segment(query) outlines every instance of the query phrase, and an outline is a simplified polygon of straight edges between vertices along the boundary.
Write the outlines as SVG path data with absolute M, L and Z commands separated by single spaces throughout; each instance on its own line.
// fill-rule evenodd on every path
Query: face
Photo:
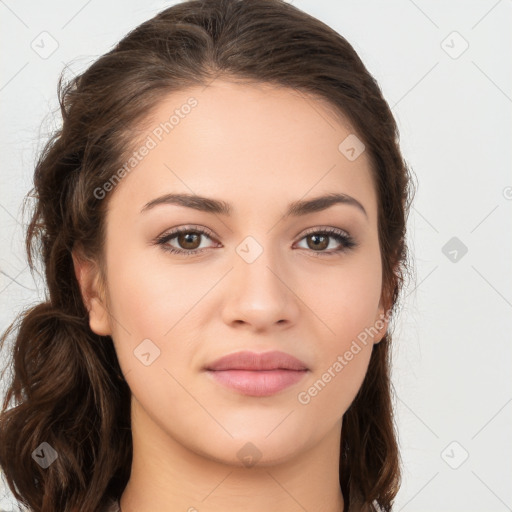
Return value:
M 386 328 L 381 301 L 382 278 L 377 226 L 377 201 L 367 154 L 360 149 L 349 125 L 332 116 L 328 105 L 289 89 L 216 80 L 206 88 L 193 88 L 166 96 L 148 118 L 147 129 L 132 150 L 138 151 L 137 164 L 127 172 L 108 197 L 105 246 L 106 294 L 90 303 L 90 326 L 95 332 L 112 336 L 122 370 L 132 392 L 132 428 L 149 429 L 161 438 L 209 459 L 242 465 L 245 447 L 262 465 L 291 458 L 329 437 L 338 441 L 342 417 L 362 384 L 374 343 L 380 341 Z M 241 351 L 264 353 L 278 350 L 299 359 L 307 370 L 269 370 L 265 373 L 248 370 L 206 371 L 217 358 Z M 171 194 L 202 196 L 211 200 L 179 201 L 169 199 Z M 327 194 L 339 194 L 343 201 L 306 204 Z

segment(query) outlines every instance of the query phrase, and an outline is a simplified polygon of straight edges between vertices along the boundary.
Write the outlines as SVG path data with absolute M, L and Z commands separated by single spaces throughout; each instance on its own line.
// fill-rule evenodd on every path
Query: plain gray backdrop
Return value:
M 512 0 L 429 2 L 425 0 L 340 0 L 293 0 L 293 4 L 328 24 L 348 39 L 379 83 L 400 127 L 403 154 L 417 177 L 418 188 L 409 220 L 409 246 L 414 258 L 416 278 L 409 284 L 399 319 L 395 323 L 393 381 L 396 392 L 397 419 L 404 474 L 395 510 L 407 512 L 500 512 L 512 509 L 512 443 L 510 435 L 512 420 L 511 344 L 512 318 L 512 236 L 511 114 L 512 108 Z M 23 247 L 25 217 L 20 214 L 22 199 L 30 188 L 36 156 L 52 130 L 58 127 L 56 86 L 58 76 L 65 65 L 72 74 L 83 70 L 133 28 L 175 2 L 131 0 L 73 0 L 66 2 L 49 1 L 0 0 L 0 88 L 1 122 L 0 223 L 0 327 L 3 331 L 22 308 L 35 304 L 41 296 L 44 284 L 30 275 Z M 14 510 L 11 494 L 0 485 L 0 510 Z

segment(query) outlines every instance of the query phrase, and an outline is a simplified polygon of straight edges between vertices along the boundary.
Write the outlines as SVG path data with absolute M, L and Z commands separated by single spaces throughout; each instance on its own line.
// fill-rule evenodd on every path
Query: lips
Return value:
M 260 354 L 248 351 L 243 351 L 225 356 L 206 366 L 206 373 L 216 382 L 235 391 L 248 396 L 262 397 L 272 395 L 299 382 L 310 371 L 304 363 L 291 355 L 278 351 L 266 352 Z
M 227 370 L 252 370 L 256 371 L 263 370 L 308 370 L 306 364 L 293 356 L 281 351 L 273 351 L 261 353 L 257 353 L 249 351 L 241 351 L 236 353 L 224 356 L 205 367 L 206 370 L 218 371 Z

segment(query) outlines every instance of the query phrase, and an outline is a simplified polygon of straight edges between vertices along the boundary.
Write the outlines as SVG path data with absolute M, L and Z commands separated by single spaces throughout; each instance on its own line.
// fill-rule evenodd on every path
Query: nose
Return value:
M 300 313 L 300 300 L 297 295 L 296 285 L 292 272 L 279 260 L 279 256 L 270 250 L 260 250 L 258 256 L 254 259 L 254 251 L 258 248 L 249 245 L 242 248 L 249 248 L 249 258 L 242 251 L 235 253 L 233 268 L 225 280 L 224 287 L 225 299 L 222 313 L 223 321 L 230 326 L 239 328 L 244 326 L 258 332 L 262 332 L 279 326 L 282 330 L 288 328 L 296 323 Z

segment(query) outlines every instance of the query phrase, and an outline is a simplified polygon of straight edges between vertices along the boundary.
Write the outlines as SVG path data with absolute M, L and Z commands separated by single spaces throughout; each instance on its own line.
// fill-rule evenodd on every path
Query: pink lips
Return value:
M 303 362 L 288 354 L 278 351 L 272 351 L 259 354 L 251 351 L 243 351 L 225 356 L 206 366 L 207 373 L 218 382 L 243 394 L 253 396 L 270 396 L 300 381 L 309 370 Z

